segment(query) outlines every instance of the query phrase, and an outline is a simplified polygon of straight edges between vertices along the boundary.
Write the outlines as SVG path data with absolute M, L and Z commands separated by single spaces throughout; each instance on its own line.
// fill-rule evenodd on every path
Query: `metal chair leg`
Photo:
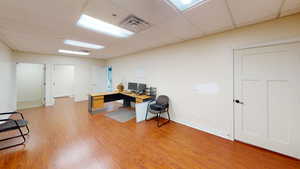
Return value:
M 28 135 L 30 131 L 28 125 L 24 126 L 26 127 L 27 131 L 24 135 Z M 24 114 L 20 113 L 22 119 L 25 120 L 23 115 Z
M 18 129 L 21 135 L 16 136 L 0 140 L 0 141 L 4 141 L 20 137 L 24 138 L 23 139 L 23 141 L 21 143 L 12 145 L 10 146 L 8 146 L 0 148 L 0 150 L 3 150 L 18 146 L 23 145 L 24 145 L 24 144 L 26 141 L 25 135 L 23 133 L 20 127 L 18 125 Z
M 148 110 L 147 108 L 145 120 L 147 121 L 148 111 Z
M 158 121 L 158 114 L 156 114 L 155 121 Z
M 22 135 L 18 135 L 18 136 L 9 137 L 4 139 L 1 139 L 0 142 L 12 139 L 22 137 Z
M 168 120 L 165 122 L 161 124 L 157 123 L 157 126 L 160 127 L 161 127 L 166 124 L 170 122 L 170 117 L 168 109 L 167 111 L 166 111 L 168 116 Z
M 27 131 L 24 135 L 28 135 L 30 132 L 28 125 L 24 126 L 26 127 Z
M 23 142 L 20 144 L 24 144 L 26 141 L 26 139 L 20 127 L 18 127 L 18 129 L 23 139 Z
M 20 143 L 18 144 L 17 144 L 5 147 L 1 148 L 0 147 L 0 151 L 3 150 L 15 147 L 19 146 L 24 145 L 24 143 Z
M 160 117 L 160 113 L 158 113 L 157 116 L 157 127 L 160 127 L 159 122 Z

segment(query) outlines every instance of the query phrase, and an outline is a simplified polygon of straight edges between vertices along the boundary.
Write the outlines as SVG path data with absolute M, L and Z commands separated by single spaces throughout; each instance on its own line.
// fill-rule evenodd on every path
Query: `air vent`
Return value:
M 151 27 L 151 25 L 147 22 L 133 15 L 130 15 L 124 19 L 120 24 L 120 26 L 126 29 L 136 33 L 143 31 Z

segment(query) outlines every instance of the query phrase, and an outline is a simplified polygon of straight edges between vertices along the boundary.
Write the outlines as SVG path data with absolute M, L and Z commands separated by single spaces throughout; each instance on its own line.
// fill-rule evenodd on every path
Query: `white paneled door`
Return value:
M 236 50 L 234 55 L 235 67 L 235 139 L 241 141 L 300 159 L 300 43 L 283 44 L 248 49 Z
M 54 65 L 53 76 L 53 81 L 54 81 L 53 85 L 54 97 L 59 97 L 72 96 L 73 94 L 73 90 L 74 72 L 74 66 L 70 65 Z

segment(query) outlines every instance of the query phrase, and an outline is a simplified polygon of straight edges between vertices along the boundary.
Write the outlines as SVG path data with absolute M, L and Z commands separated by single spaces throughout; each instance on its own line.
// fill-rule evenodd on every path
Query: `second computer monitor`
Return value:
M 137 83 L 135 83 L 129 82 L 128 85 L 128 90 L 132 91 L 136 91 L 137 89 Z
M 144 84 L 140 83 L 139 85 L 138 83 L 138 90 L 141 91 L 145 91 L 146 89 L 146 84 Z

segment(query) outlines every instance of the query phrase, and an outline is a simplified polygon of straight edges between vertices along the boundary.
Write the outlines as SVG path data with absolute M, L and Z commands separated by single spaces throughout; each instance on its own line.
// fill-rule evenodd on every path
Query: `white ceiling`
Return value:
M 93 50 L 89 57 L 100 58 L 107 58 L 124 55 L 148 49 L 178 42 L 232 29 L 239 27 L 264 21 L 300 12 L 300 0 L 210 0 L 181 13 L 166 0 L 27 0 L 23 2 L 19 0 L 0 0 L 0 39 L 4 41 L 14 50 L 50 54 L 57 54 L 57 49 L 82 50 L 77 47 L 67 46 L 63 44 L 63 39 L 70 39 L 88 42 L 106 46 L 104 50 Z M 76 23 L 82 13 L 86 14 L 117 25 L 125 18 L 132 13 L 153 25 L 150 29 L 140 32 L 128 38 L 116 38 L 77 27 Z M 117 14 L 117 16 L 112 16 L 112 14 Z

